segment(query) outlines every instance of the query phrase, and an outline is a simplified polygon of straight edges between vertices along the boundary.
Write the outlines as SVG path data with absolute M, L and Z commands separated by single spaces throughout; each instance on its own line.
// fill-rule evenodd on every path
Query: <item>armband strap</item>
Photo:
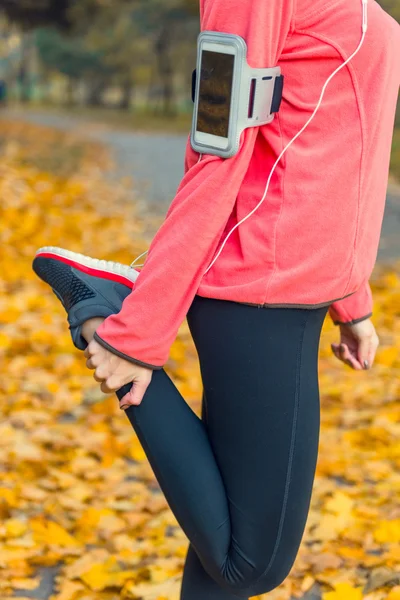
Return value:
M 279 112 L 283 94 L 284 78 L 285 76 L 281 75 L 275 78 L 275 82 L 272 102 L 271 107 L 271 113 Z M 195 102 L 196 81 L 197 73 L 197 69 L 194 69 L 192 76 L 192 102 Z
M 275 82 L 272 102 L 271 107 L 271 113 L 279 112 L 280 107 L 283 95 L 284 78 L 283 74 L 275 78 Z
M 194 104 L 195 100 L 196 80 L 197 69 L 194 69 L 193 73 L 192 74 L 192 101 Z

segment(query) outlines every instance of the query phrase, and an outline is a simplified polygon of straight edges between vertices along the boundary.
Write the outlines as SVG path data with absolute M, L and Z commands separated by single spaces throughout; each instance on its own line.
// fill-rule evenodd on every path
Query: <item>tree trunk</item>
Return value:
M 163 114 L 166 116 L 176 116 L 176 111 L 174 97 L 173 74 L 173 68 L 170 54 L 171 38 L 169 27 L 165 26 L 160 33 L 155 45 L 155 49 L 159 74 L 162 83 L 163 97 Z
M 73 78 L 68 78 L 66 89 L 65 101 L 65 105 L 70 107 L 74 105 L 75 103 L 75 99 L 74 94 L 75 90 L 76 82 Z
M 17 78 L 19 84 L 20 90 L 20 100 L 22 103 L 26 103 L 30 101 L 31 97 L 30 74 L 31 58 L 31 40 L 29 34 L 23 34 L 22 39 L 20 61 Z
M 88 93 L 86 102 L 88 106 L 98 107 L 101 106 L 103 101 L 102 96 L 106 86 L 105 87 L 104 81 L 94 80 L 88 83 Z
M 133 89 L 133 83 L 131 80 L 127 80 L 123 83 L 122 88 L 122 95 L 119 107 L 122 110 L 129 110 L 129 109 L 131 105 L 131 100 Z

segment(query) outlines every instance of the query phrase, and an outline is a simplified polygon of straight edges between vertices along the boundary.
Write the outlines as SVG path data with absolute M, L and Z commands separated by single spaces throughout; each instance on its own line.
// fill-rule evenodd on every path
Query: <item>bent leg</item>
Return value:
M 188 322 L 198 351 L 203 381 L 207 414 L 207 427 L 188 406 L 164 370 L 156 371 L 140 406 L 131 406 L 126 412 L 139 438 L 167 500 L 206 573 L 228 594 L 243 598 L 267 592 L 276 587 L 286 578 L 297 555 L 308 513 L 317 456 L 319 428 L 319 400 L 317 362 L 320 333 L 327 309 L 266 309 L 196 296 L 188 314 Z M 117 395 L 121 399 L 126 392 L 126 385 Z M 197 600 L 195 596 L 188 596 L 183 600 Z M 188 556 L 193 565 L 194 557 Z

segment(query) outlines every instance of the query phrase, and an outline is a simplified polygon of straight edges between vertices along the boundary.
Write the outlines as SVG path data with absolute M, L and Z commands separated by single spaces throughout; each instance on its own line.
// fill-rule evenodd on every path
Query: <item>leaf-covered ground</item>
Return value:
M 178 600 L 183 563 L 188 543 L 164 499 L 138 441 L 115 396 L 102 395 L 81 353 L 72 346 L 63 309 L 50 290 L 35 275 L 30 267 L 35 250 L 43 245 L 63 246 L 82 253 L 128 264 L 147 247 L 145 218 L 138 214 L 128 185 L 106 182 L 103 173 L 108 161 L 100 148 L 85 149 L 66 135 L 35 127 L 2 124 L 0 139 L 0 273 L 0 598 L 32 598 L 41 588 L 43 573 L 56 573 L 53 600 L 109 600 L 120 599 Z M 328 600 L 400 600 L 400 355 L 400 280 L 398 273 L 377 265 L 372 282 L 375 303 L 373 319 L 381 339 L 375 365 L 370 372 L 356 372 L 338 362 L 331 353 L 330 342 L 337 341 L 338 329 L 326 318 L 321 339 L 319 365 L 322 412 L 320 452 L 311 510 L 299 555 L 288 579 L 277 589 L 264 597 L 273 600 L 308 598 Z M 172 350 L 167 370 L 194 410 L 200 415 L 201 385 L 195 350 L 185 323 Z

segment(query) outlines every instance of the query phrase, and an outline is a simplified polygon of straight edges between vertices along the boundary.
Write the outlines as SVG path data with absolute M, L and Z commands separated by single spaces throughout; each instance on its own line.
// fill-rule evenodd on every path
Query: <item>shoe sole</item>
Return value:
M 129 266 L 114 262 L 96 259 L 58 247 L 42 247 L 35 253 L 35 258 L 48 258 L 57 260 L 73 267 L 82 272 L 99 278 L 111 280 L 129 287 L 132 289 L 139 274 L 139 272 Z

